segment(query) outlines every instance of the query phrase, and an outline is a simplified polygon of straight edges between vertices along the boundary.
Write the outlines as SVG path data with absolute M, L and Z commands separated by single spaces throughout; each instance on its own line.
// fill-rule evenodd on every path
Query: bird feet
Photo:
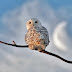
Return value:
M 31 50 L 35 50 L 35 46 L 32 44 L 30 44 L 29 47 Z

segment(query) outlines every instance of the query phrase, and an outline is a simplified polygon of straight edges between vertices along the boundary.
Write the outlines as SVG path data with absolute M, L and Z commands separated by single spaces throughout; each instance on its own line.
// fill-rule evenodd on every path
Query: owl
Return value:
M 32 18 L 28 21 L 27 22 L 26 26 L 27 30 L 25 37 L 25 42 L 30 46 L 28 47 L 32 50 L 36 50 L 40 51 L 45 50 L 46 47 L 49 43 L 49 37 L 47 29 L 43 26 L 42 25 L 40 21 L 36 18 Z
M 51 55 L 60 59 L 64 61 L 65 62 L 72 64 L 72 61 L 67 60 L 61 57 L 60 56 L 53 53 L 49 52 L 45 50 L 46 46 L 48 45 L 50 41 L 49 42 L 49 37 L 47 29 L 43 26 L 42 25 L 40 21 L 36 18 L 33 18 L 29 20 L 29 22 L 28 20 L 26 25 L 27 29 L 27 32 L 25 36 L 25 41 L 28 45 L 22 45 L 24 46 L 20 45 L 15 45 L 17 44 L 13 41 L 14 44 L 12 44 L 1 41 L 0 42 L 1 43 L 12 46 L 17 47 L 21 47 L 19 48 L 23 47 L 22 48 L 26 47 L 30 46 L 28 47 L 32 50 L 38 50 L 40 52 Z

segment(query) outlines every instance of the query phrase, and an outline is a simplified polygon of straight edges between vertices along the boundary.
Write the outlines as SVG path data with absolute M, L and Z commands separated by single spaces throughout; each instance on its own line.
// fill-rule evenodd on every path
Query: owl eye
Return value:
M 38 23 L 36 20 L 35 23 Z
M 31 24 L 31 22 L 28 23 Z

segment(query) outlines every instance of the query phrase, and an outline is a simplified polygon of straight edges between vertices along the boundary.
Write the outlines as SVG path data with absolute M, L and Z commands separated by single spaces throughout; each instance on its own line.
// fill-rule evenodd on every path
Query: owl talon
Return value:
M 35 50 L 34 45 L 32 44 L 30 44 L 29 47 L 31 50 Z

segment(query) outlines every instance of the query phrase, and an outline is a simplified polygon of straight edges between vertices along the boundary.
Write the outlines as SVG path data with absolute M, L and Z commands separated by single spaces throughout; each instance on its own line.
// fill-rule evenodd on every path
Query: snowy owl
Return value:
M 49 42 L 49 37 L 47 29 L 43 26 L 42 26 L 40 21 L 36 18 L 33 18 L 28 21 L 27 22 L 27 26 L 26 24 L 27 28 L 27 32 L 25 36 L 25 40 L 28 45 L 18 45 L 13 41 L 14 44 L 12 44 L 1 41 L 0 42 L 1 43 L 12 46 L 17 47 L 23 48 L 27 47 L 28 49 L 28 47 L 32 50 L 38 50 L 40 52 L 53 56 L 58 58 L 64 61 L 65 62 L 72 64 L 72 61 L 67 60 L 63 58 L 56 54 L 49 52 L 45 50 L 46 46 L 48 45 L 50 41 Z
M 47 29 L 43 26 L 42 25 L 40 21 L 36 18 L 32 18 L 28 21 L 27 22 L 26 26 L 27 28 L 27 32 L 25 36 L 25 42 L 30 46 L 28 47 L 32 50 L 36 50 L 40 51 L 45 50 L 46 47 L 49 43 L 49 37 Z

